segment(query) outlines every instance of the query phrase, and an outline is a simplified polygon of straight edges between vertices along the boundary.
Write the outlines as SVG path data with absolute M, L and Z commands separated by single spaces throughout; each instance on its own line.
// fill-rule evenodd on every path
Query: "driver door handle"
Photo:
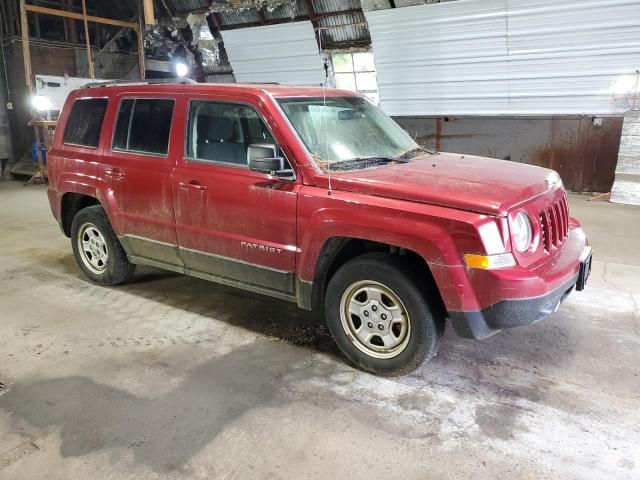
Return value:
M 179 182 L 179 187 L 183 189 L 188 189 L 201 191 L 205 191 L 207 188 L 207 186 L 200 184 L 200 182 L 196 180 L 192 180 L 189 182 Z

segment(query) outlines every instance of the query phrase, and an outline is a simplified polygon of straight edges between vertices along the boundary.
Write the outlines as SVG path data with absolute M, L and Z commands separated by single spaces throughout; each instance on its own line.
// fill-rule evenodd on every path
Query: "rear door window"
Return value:
M 113 149 L 126 150 L 127 146 L 128 135 L 132 108 L 133 108 L 134 100 L 121 100 L 116 126 L 113 142 Z
M 169 140 L 174 103 L 173 99 L 125 99 L 121 101 L 113 141 L 113 149 L 160 155 L 167 155 Z
M 75 101 L 71 110 L 65 129 L 63 137 L 63 142 L 67 144 L 91 147 L 97 147 L 99 142 L 102 125 L 105 113 L 108 103 L 108 99 L 99 98 L 94 99 L 84 99 Z

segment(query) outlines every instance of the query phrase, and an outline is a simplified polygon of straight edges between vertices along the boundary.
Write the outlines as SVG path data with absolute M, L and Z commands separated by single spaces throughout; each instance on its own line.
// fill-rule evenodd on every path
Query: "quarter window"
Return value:
M 264 122 L 256 110 L 248 105 L 195 100 L 190 102 L 188 125 L 187 156 L 194 159 L 226 163 L 247 166 L 247 149 L 250 144 L 272 144 L 276 143 Z
M 174 100 L 166 99 L 125 99 L 121 101 L 113 142 L 113 149 L 163 155 L 167 155 L 168 147 L 172 116 L 174 105 Z
M 89 99 L 77 100 L 73 105 L 64 131 L 63 142 L 69 144 L 92 147 L 98 146 L 102 124 L 107 106 L 109 100 L 100 98 L 101 99 Z

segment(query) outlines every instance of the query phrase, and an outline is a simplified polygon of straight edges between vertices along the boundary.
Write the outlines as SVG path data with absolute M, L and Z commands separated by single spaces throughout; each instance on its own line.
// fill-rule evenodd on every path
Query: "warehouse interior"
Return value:
M 0 479 L 67 478 L 387 478 L 391 479 L 490 478 L 634 479 L 640 477 L 640 259 L 636 250 L 640 232 L 640 0 L 135 0 L 3 0 L 0 4 L 0 398 Z M 439 353 L 408 375 L 375 376 L 347 363 L 322 317 L 283 300 L 142 264 L 125 285 L 103 287 L 85 278 L 49 206 L 48 154 L 59 135 L 56 126 L 70 91 L 109 81 L 111 85 L 232 84 L 321 87 L 359 93 L 389 116 L 421 147 L 430 152 L 455 152 L 461 159 L 485 157 L 555 170 L 567 191 L 570 214 L 580 221 L 593 251 L 589 283 L 544 320 L 478 340 L 461 339 L 447 322 Z

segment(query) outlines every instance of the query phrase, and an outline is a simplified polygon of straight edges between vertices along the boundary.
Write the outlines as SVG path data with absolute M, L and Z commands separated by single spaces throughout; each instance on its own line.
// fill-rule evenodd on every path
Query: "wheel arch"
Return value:
M 86 193 L 66 192 L 61 196 L 60 217 L 60 222 L 63 232 L 67 237 L 71 237 L 71 225 L 76 214 L 81 210 L 87 207 L 95 205 L 102 205 L 96 197 Z
M 383 252 L 403 259 L 409 267 L 415 281 L 434 309 L 434 313 L 443 318 L 446 314 L 446 306 L 438 284 L 428 263 L 423 256 L 413 250 L 389 243 L 352 237 L 335 236 L 326 239 L 318 255 L 311 285 L 307 292 L 309 306 L 311 310 L 323 311 L 324 305 L 324 298 L 329 281 L 339 268 L 347 262 L 359 256 L 373 252 Z

